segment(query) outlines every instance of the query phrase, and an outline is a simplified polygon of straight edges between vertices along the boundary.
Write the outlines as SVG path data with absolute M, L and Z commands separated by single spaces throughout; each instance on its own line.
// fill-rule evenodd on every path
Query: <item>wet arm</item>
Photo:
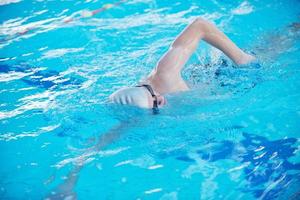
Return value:
M 213 46 L 219 49 L 237 64 L 240 65 L 249 63 L 256 58 L 244 52 L 213 24 L 201 18 L 198 18 L 195 20 L 182 31 L 172 44 L 170 48 L 166 54 L 162 57 L 158 63 L 157 67 L 157 71 L 165 73 L 171 70 L 174 72 L 180 73 L 181 70 L 190 57 L 195 51 L 197 47 L 201 40 L 203 40 Z

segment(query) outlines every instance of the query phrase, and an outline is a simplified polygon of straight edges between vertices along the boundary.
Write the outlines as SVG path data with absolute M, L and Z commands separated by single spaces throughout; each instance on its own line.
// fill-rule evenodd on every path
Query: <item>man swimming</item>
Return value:
M 181 76 L 181 71 L 186 63 L 193 53 L 201 40 L 203 40 L 214 46 L 222 51 L 238 65 L 248 64 L 255 60 L 255 57 L 244 52 L 239 48 L 227 37 L 211 23 L 200 18 L 197 18 L 180 34 L 172 44 L 170 49 L 166 53 L 159 61 L 156 66 L 146 79 L 141 81 L 138 86 L 122 88 L 113 93 L 109 98 L 115 103 L 132 105 L 144 108 L 153 108 L 154 112 L 158 112 L 156 108 L 161 107 L 167 103 L 163 95 L 170 93 L 189 90 L 188 86 Z M 50 193 L 46 199 L 77 199 L 76 191 L 74 190 L 79 177 L 80 172 L 91 155 L 95 155 L 98 152 L 119 139 L 123 133 L 139 124 L 135 119 L 129 119 L 114 126 L 107 132 L 100 134 L 97 144 L 92 147 L 87 149 L 84 153 L 75 159 L 77 161 L 73 169 L 69 173 L 63 183 L 62 183 Z M 300 37 L 300 23 L 294 23 L 286 28 L 281 34 L 268 38 L 263 39 L 273 46 L 269 47 L 264 45 L 256 48 L 261 52 L 268 52 L 272 49 L 272 55 L 280 54 L 290 47 L 282 44 L 288 41 L 293 40 Z M 284 36 L 287 33 L 296 35 L 293 37 Z
M 169 50 L 161 57 L 156 66 L 148 76 L 146 79 L 140 81 L 139 85 L 132 87 L 128 87 L 119 89 L 110 96 L 110 100 L 114 103 L 137 106 L 143 108 L 152 108 L 154 114 L 158 113 L 158 107 L 161 107 L 166 104 L 166 100 L 164 96 L 166 94 L 188 90 L 189 88 L 187 84 L 181 76 L 181 72 L 184 66 L 195 51 L 200 41 L 202 40 L 219 49 L 232 60 L 235 64 L 240 65 L 248 64 L 256 59 L 255 57 L 243 51 L 238 47 L 223 33 L 213 24 L 201 18 L 197 18 L 181 32 L 172 44 Z

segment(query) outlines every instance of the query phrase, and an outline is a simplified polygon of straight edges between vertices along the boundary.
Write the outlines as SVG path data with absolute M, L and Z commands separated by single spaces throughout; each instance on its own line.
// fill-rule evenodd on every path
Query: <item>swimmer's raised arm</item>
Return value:
M 184 66 L 196 49 L 200 41 L 203 40 L 215 47 L 219 49 L 237 64 L 239 65 L 248 64 L 256 58 L 244 52 L 213 24 L 201 18 L 197 18 L 183 30 L 171 45 L 169 49 L 160 59 L 155 67 L 147 77 L 148 78 L 143 79 L 139 85 L 148 85 L 153 91 L 154 96 L 148 92 L 145 88 L 139 87 L 132 87 L 122 88 L 118 90 L 111 95 L 111 98 L 115 103 L 132 105 L 144 108 L 149 108 L 154 107 L 154 97 L 162 99 L 157 102 L 166 102 L 163 95 L 181 91 L 185 91 L 189 89 L 188 85 L 182 77 L 181 72 Z M 166 103 L 162 103 L 157 105 L 162 107 Z
M 256 58 L 244 52 L 213 24 L 210 22 L 201 18 L 197 18 L 189 25 L 185 28 L 175 40 L 171 46 L 170 50 L 161 58 L 158 64 L 157 68 L 165 66 L 177 66 L 176 71 L 181 70 L 187 61 L 196 49 L 200 41 L 203 40 L 222 51 L 225 54 L 237 64 L 239 65 L 246 64 L 254 60 Z
M 154 89 L 161 94 L 169 93 L 187 90 L 188 87 L 181 75 L 181 71 L 188 60 L 195 51 L 197 47 L 201 40 L 203 40 L 222 51 L 225 54 L 237 64 L 241 65 L 249 63 L 256 58 L 248 54 L 243 51 L 236 45 L 223 33 L 213 24 L 201 18 L 197 18 L 182 31 L 172 44 L 170 48 L 161 58 L 157 64 L 155 68 L 148 77 L 148 82 L 152 85 Z
M 240 65 L 247 64 L 255 59 L 255 57 L 244 52 L 222 32 L 213 24 L 209 22 L 202 19 L 197 19 L 196 22 L 197 26 L 196 29 L 198 29 L 200 33 L 203 40 L 222 51 L 225 54 L 238 65 Z

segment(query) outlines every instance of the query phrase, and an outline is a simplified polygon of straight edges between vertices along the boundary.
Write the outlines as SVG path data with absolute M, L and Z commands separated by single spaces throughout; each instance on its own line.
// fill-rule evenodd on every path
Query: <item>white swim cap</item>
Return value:
M 111 95 L 110 96 L 109 98 L 112 102 L 125 105 L 130 105 L 137 106 L 143 108 L 151 108 L 151 103 L 149 103 L 149 100 L 151 97 L 147 90 L 143 87 L 127 87 L 118 90 Z

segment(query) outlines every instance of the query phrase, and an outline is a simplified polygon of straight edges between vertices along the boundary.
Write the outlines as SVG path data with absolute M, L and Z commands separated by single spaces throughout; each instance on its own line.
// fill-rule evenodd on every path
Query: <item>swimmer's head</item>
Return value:
M 114 103 L 125 105 L 129 105 L 136 106 L 142 108 L 153 108 L 153 103 L 155 99 L 152 96 L 148 90 L 144 87 L 127 87 L 118 90 L 111 95 L 110 95 L 109 99 Z M 164 97 L 160 95 L 156 94 L 158 107 L 161 107 L 166 104 L 166 101 Z

